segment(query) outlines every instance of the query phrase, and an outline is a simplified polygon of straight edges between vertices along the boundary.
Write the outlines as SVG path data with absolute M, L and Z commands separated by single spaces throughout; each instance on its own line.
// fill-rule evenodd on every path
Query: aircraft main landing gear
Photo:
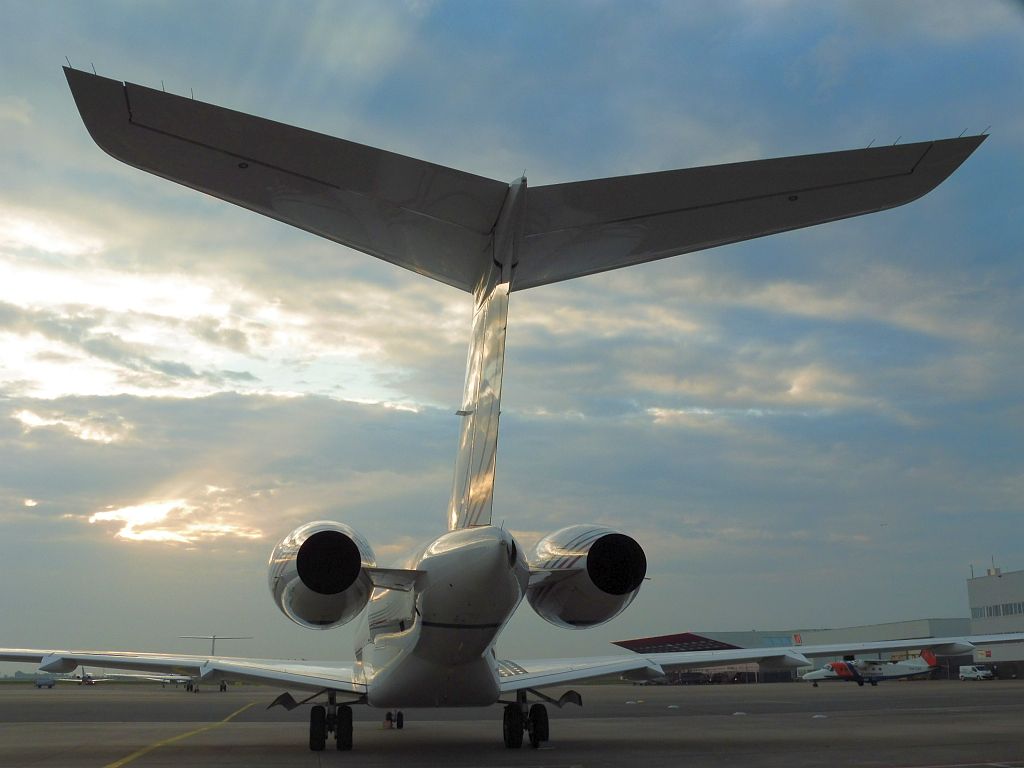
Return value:
M 351 706 L 336 704 L 336 691 L 328 691 L 328 705 L 316 705 L 311 708 L 310 717 L 309 746 L 312 751 L 324 751 L 329 733 L 334 735 L 338 751 L 350 751 L 353 746 L 353 722 Z
M 507 748 L 521 748 L 523 740 L 523 719 L 521 706 L 517 703 L 511 703 L 505 706 L 503 722 L 503 731 L 504 743 Z
M 536 703 L 527 708 L 526 691 L 517 691 L 517 702 L 507 704 L 504 709 L 503 722 L 503 735 L 506 748 L 514 749 L 522 746 L 525 732 L 528 736 L 531 747 L 538 748 L 541 743 L 549 740 L 549 725 L 547 709 L 544 704 Z
M 314 705 L 310 711 L 310 719 L 309 746 L 312 751 L 323 751 L 325 747 L 327 734 L 326 715 L 325 707 L 321 705 Z
M 526 724 L 531 746 L 537 749 L 541 743 L 549 740 L 549 726 L 547 709 L 543 704 L 535 703 L 530 708 Z

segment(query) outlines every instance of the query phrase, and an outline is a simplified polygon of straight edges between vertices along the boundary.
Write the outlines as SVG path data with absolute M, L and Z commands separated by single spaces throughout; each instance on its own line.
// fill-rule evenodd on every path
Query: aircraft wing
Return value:
M 328 689 L 365 695 L 366 685 L 356 680 L 353 664 L 318 661 L 273 660 L 185 655 L 176 656 L 144 653 L 49 650 L 31 649 L 0 649 L 0 661 L 37 663 L 43 672 L 69 672 L 81 665 L 185 676 L 199 681 L 227 679 L 269 684 L 280 684 L 288 688 L 312 690 Z
M 950 175 L 985 139 L 984 135 L 891 146 L 743 162 L 530 188 L 522 243 L 512 288 L 518 290 L 895 207 L 920 198 Z
M 467 291 L 473 291 L 492 265 L 492 235 L 511 186 L 502 182 L 145 87 L 65 67 L 65 74 L 85 125 L 98 146 L 122 162 L 281 221 Z M 534 187 L 527 191 L 522 231 L 515 248 L 511 290 L 519 290 L 898 206 L 924 195 L 951 174 L 986 137 L 972 137 L 745 162 Z
M 928 649 L 939 655 L 957 655 L 971 653 L 976 647 L 1007 643 L 1024 642 L 1024 632 L 938 638 L 924 638 L 841 644 L 672 652 L 561 659 L 503 660 L 498 662 L 502 693 L 529 688 L 539 688 L 612 675 L 623 675 L 630 679 L 655 679 L 670 671 L 721 666 L 742 663 L 755 663 L 776 668 L 812 666 L 811 658 Z
M 777 667 L 791 667 L 810 666 L 810 661 L 789 648 L 758 648 L 608 656 L 600 657 L 530 660 L 503 660 L 498 662 L 501 692 L 557 685 L 611 675 L 622 675 L 637 680 L 661 678 L 667 670 L 708 667 L 731 664 L 756 662 Z

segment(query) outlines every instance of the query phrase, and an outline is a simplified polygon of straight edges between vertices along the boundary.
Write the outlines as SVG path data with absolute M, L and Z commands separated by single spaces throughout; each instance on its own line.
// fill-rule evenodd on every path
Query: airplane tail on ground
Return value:
M 930 667 L 936 667 L 940 665 L 935 654 L 929 649 L 924 649 L 921 653 L 919 659 L 915 660 L 915 662 L 921 662 Z

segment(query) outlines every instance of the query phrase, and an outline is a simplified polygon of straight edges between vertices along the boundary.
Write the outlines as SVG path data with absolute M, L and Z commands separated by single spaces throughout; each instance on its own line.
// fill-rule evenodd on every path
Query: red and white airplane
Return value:
M 504 705 L 503 733 L 506 747 L 520 747 L 525 733 L 534 747 L 549 739 L 546 704 L 581 703 L 579 693 L 550 698 L 542 689 L 600 676 L 662 674 L 664 669 L 747 661 L 806 667 L 805 647 L 554 659 L 502 659 L 495 648 L 498 636 L 524 598 L 540 616 L 559 627 L 582 629 L 608 622 L 635 598 L 648 570 L 644 548 L 630 535 L 603 525 L 579 524 L 550 533 L 527 553 L 508 530 L 491 524 L 494 477 L 509 296 L 515 291 L 903 205 L 925 194 L 949 176 L 985 139 L 977 136 L 531 187 L 523 177 L 509 184 L 140 86 L 68 68 L 64 71 L 85 125 L 99 146 L 120 161 L 361 251 L 471 294 L 474 310 L 454 480 L 444 531 L 414 550 L 396 567 L 380 567 L 369 541 L 343 522 L 313 521 L 285 535 L 269 557 L 269 588 L 281 612 L 301 626 L 320 630 L 358 620 L 353 662 L 313 662 L 214 656 L 33 649 L 0 649 L 0 660 L 40 662 L 43 671 L 71 671 L 80 664 L 187 675 L 202 681 L 247 680 L 311 692 L 303 703 L 284 693 L 276 702 L 288 707 L 321 699 L 310 711 L 309 746 L 321 751 L 332 734 L 339 750 L 352 749 L 352 704 L 385 708 Z M 870 651 L 921 647 L 917 641 L 887 643 Z M 943 638 L 934 642 L 969 649 L 971 638 Z M 867 652 L 869 644 L 852 644 L 832 654 Z
M 838 681 L 855 682 L 859 687 L 867 683 L 875 687 L 879 681 L 895 679 L 919 677 L 929 674 L 939 666 L 936 654 L 926 647 L 917 658 L 904 661 L 887 661 L 863 659 L 836 661 L 825 664 L 822 668 L 814 670 L 803 675 L 802 680 L 811 682 L 816 688 L 819 682 Z

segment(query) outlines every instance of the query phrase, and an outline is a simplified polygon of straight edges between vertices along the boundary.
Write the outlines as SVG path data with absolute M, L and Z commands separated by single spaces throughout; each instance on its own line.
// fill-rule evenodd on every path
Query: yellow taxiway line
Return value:
M 258 702 L 253 701 L 243 706 L 219 722 L 209 724 L 191 731 L 156 742 L 112 763 L 108 764 L 102 768 L 120 768 L 127 765 L 142 756 L 157 749 L 209 730 L 219 728 Z

